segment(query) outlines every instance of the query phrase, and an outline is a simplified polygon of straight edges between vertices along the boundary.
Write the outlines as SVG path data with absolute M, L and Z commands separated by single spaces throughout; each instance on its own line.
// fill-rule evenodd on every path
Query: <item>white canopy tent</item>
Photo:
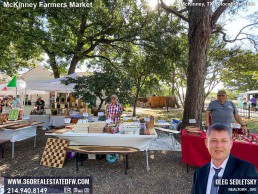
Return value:
M 72 92 L 75 85 L 76 84 L 73 84 L 65 85 L 60 82 L 67 77 L 77 78 L 77 74 L 75 73 L 68 76 L 56 79 L 47 80 L 41 81 L 36 82 L 31 80 L 29 81 L 17 80 L 16 84 L 17 88 L 17 93 L 20 97 L 21 102 L 24 102 L 26 95 L 31 95 L 34 97 L 30 99 L 34 102 L 35 93 L 37 96 L 41 96 L 45 94 L 45 99 L 47 94 L 48 98 L 49 98 L 49 92 L 52 91 L 62 93 L 68 93 L 68 94 Z M 1 84 L 0 87 L 0 96 L 7 96 L 9 95 L 16 96 L 16 89 L 15 87 L 11 88 L 6 86 L 9 84 Z M 49 99 L 47 99 L 46 104 L 48 104 Z
M 65 85 L 61 83 L 62 80 L 68 77 L 75 78 L 77 77 L 77 74 L 75 73 L 70 75 L 69 75 L 65 77 L 49 80 L 37 82 L 27 82 L 26 84 L 26 88 L 29 89 L 33 90 L 50 91 L 61 92 L 68 93 L 72 92 L 74 89 L 75 84 L 73 84 Z
M 28 95 L 33 94 L 45 94 L 48 92 L 43 91 L 27 89 L 26 86 L 26 82 L 25 82 L 22 80 L 17 80 L 17 94 L 19 95 L 30 94 Z M 0 95 L 2 95 L 6 96 L 11 95 L 15 96 L 16 94 L 16 88 L 14 87 L 7 87 L 8 84 L 1 84 L 0 87 Z

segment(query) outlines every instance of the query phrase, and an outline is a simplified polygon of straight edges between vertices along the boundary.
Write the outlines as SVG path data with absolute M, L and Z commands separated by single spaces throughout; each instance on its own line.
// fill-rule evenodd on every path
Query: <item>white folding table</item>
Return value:
M 75 133 L 71 131 L 70 132 L 66 132 L 62 134 L 52 133 L 46 133 L 46 135 L 53 136 L 60 138 L 65 139 L 70 141 L 70 145 L 86 145 L 107 146 L 120 146 L 136 148 L 140 150 L 141 151 L 145 151 L 146 155 L 146 169 L 149 170 L 148 157 L 148 151 L 149 145 L 151 140 L 156 138 L 157 136 L 156 131 L 154 135 L 144 135 L 122 134 L 118 134 L 96 133 Z
M 12 142 L 12 160 L 14 157 L 14 152 L 15 142 L 24 140 L 29 138 L 34 137 L 34 149 L 36 145 L 36 130 L 37 126 L 35 125 L 33 126 L 29 126 L 16 129 L 1 129 L 0 132 L 0 140 L 10 140 L 8 141 Z

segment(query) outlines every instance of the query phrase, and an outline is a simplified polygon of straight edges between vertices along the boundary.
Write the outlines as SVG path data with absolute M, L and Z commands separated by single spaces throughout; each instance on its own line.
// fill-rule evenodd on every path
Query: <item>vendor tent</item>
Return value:
M 17 80 L 17 94 L 20 95 L 29 94 L 27 95 L 34 94 L 45 94 L 48 92 L 35 90 L 27 89 L 26 88 L 26 83 L 22 80 Z M 1 84 L 0 87 L 0 95 L 2 96 L 6 96 L 11 95 L 15 96 L 16 92 L 16 88 L 14 87 L 11 88 L 7 86 L 9 84 Z
M 77 77 L 77 74 L 75 73 L 61 78 L 60 78 L 49 80 L 37 82 L 27 82 L 27 84 L 26 88 L 29 89 L 36 90 L 51 91 L 62 92 L 66 92 L 68 93 L 73 91 L 75 84 L 73 84 L 65 85 L 61 83 L 62 80 L 68 77 L 75 78 Z

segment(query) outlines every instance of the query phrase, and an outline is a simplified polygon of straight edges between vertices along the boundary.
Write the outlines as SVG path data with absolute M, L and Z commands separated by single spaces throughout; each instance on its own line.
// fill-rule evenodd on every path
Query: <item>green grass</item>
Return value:
M 167 112 L 167 109 L 163 108 L 145 108 L 140 110 L 142 110 L 142 113 L 137 113 L 137 111 L 136 110 L 137 117 L 144 117 L 152 115 L 154 116 L 156 120 L 162 120 L 171 121 L 171 119 L 173 119 L 182 120 L 183 116 L 183 110 L 181 109 L 169 109 L 169 112 Z M 250 119 L 246 118 L 242 118 L 245 124 L 246 122 L 247 126 L 247 127 L 251 133 L 258 133 L 258 118 L 252 118 Z M 130 114 L 132 114 L 133 110 L 131 107 L 128 107 L 124 110 Z M 203 121 L 204 122 L 205 120 L 205 112 L 202 113 Z

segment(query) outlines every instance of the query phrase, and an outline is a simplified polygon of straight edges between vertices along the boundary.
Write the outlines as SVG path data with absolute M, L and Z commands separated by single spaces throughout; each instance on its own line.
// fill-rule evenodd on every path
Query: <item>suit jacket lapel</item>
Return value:
M 201 174 L 201 186 L 202 184 L 201 188 L 201 192 L 202 194 L 206 194 L 207 185 L 208 181 L 208 179 L 210 168 L 210 163 L 206 165 L 204 170 Z M 206 186 L 203 186 L 204 185 Z
M 235 160 L 233 156 L 231 155 L 229 155 L 229 158 L 224 171 L 222 179 L 223 178 L 227 178 L 231 177 L 231 175 L 234 170 L 235 164 Z M 223 192 L 225 186 L 220 186 L 219 188 L 219 192 L 217 193 L 222 193 L 222 190 Z

